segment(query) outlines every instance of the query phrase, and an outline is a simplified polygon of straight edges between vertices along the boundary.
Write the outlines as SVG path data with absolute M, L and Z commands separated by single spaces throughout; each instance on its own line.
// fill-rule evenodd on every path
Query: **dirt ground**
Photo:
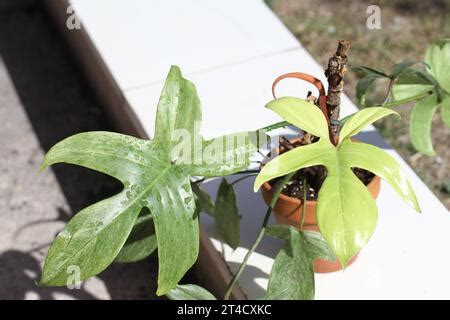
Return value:
M 364 65 L 387 71 L 396 63 L 408 59 L 415 61 L 422 61 L 428 44 L 435 40 L 450 37 L 450 0 L 408 1 L 409 0 L 372 1 L 324 0 L 319 1 L 309 0 L 270 0 L 268 4 L 311 54 L 324 66 L 335 50 L 339 39 L 349 39 L 352 43 L 350 65 Z M 425 183 L 430 187 L 446 206 L 450 210 L 450 129 L 446 128 L 438 115 L 434 118 L 432 130 L 433 143 L 437 154 L 435 159 L 416 153 L 410 141 L 408 125 L 411 105 L 396 108 L 402 116 L 402 120 L 385 119 L 376 124 L 384 138 L 392 145 L 415 170 Z M 381 12 L 381 30 L 370 30 L 366 28 L 367 8 L 371 4 L 379 5 Z M 351 71 L 346 78 L 344 92 L 356 103 L 355 90 L 358 76 Z M 372 101 L 377 101 L 377 92 L 372 97 Z M 385 92 L 378 92 L 381 97 Z

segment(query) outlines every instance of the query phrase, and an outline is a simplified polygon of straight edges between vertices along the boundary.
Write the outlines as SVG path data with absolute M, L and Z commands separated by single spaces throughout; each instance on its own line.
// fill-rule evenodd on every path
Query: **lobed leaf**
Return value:
M 347 118 L 341 130 L 339 135 L 340 141 L 343 141 L 345 138 L 350 137 L 358 133 L 367 126 L 372 123 L 388 115 L 394 114 L 398 116 L 400 115 L 391 109 L 380 107 L 370 107 L 361 110 L 358 112 Z
M 325 139 L 329 139 L 329 134 L 327 124 L 325 117 L 320 109 L 312 103 L 302 99 L 291 97 L 283 97 L 270 102 L 265 106 L 280 115 L 280 117 L 299 128 L 318 137 Z
M 116 257 L 114 262 L 125 263 L 134 262 L 142 260 L 151 255 L 157 248 L 157 241 L 154 227 L 150 211 L 146 208 L 144 208 L 138 217 L 129 236 L 124 245 Z
M 316 165 L 323 165 L 328 157 L 332 157 L 335 150 L 329 140 L 321 139 L 317 142 L 309 145 L 298 147 L 288 152 L 282 154 L 273 159 L 264 166 L 256 178 L 254 184 L 254 191 L 256 192 L 264 182 L 271 180 L 277 177 L 283 176 L 289 173 L 299 170 L 299 169 Z
M 74 265 L 80 268 L 82 281 L 101 272 L 115 259 L 119 261 L 134 261 L 142 258 L 158 248 L 159 267 L 157 295 L 163 295 L 172 290 L 196 260 L 199 248 L 199 227 L 196 213 L 195 198 L 190 183 L 190 176 L 201 174 L 217 176 L 236 172 L 248 163 L 248 159 L 235 163 L 216 164 L 204 163 L 189 165 L 172 158 L 177 136 L 187 136 L 195 141 L 203 138 L 197 133 L 201 118 L 200 104 L 194 85 L 182 77 L 179 67 L 172 67 L 167 78 L 158 106 L 154 140 L 143 140 L 120 134 L 105 132 L 91 132 L 79 134 L 66 139 L 54 146 L 45 157 L 42 168 L 62 162 L 80 165 L 102 172 L 116 178 L 122 182 L 124 188 L 119 194 L 90 206 L 76 214 L 54 241 L 46 258 L 41 283 L 45 285 L 65 285 L 69 276 L 67 268 Z M 225 159 L 239 155 L 246 157 L 253 151 L 240 145 L 226 150 Z M 152 217 L 141 217 L 136 221 L 143 208 L 149 208 Z M 205 155 L 205 150 L 201 146 L 200 153 Z M 152 231 L 152 222 L 154 226 L 154 235 Z

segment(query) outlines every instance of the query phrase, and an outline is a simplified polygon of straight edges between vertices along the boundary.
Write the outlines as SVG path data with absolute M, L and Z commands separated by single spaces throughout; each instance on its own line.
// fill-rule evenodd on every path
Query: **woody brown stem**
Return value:
M 350 48 L 350 42 L 347 40 L 340 40 L 336 52 L 329 60 L 328 66 L 325 72 L 328 82 L 328 91 L 326 103 L 328 115 L 331 122 L 330 125 L 330 134 L 332 138 L 332 143 L 337 144 L 338 142 L 338 133 L 339 127 L 338 123 L 339 117 L 341 100 L 340 96 L 343 89 L 344 80 L 343 82 L 346 71 L 347 56 Z

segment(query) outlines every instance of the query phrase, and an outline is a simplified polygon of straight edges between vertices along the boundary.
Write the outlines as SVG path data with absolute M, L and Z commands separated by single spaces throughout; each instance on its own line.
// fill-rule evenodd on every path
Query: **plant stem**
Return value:
M 341 97 L 340 97 L 344 84 L 343 80 L 346 72 L 347 56 L 350 49 L 350 42 L 346 40 L 340 40 L 335 53 L 329 60 L 328 66 L 325 72 L 328 82 L 328 90 L 326 100 L 327 110 L 330 121 L 330 129 L 329 127 L 331 142 L 337 146 L 338 141 L 339 125 L 335 123 L 339 120 L 340 111 Z
M 432 94 L 433 93 L 427 92 L 425 93 L 419 94 L 411 97 L 399 100 L 392 101 L 392 102 L 376 106 L 377 107 L 382 107 L 389 108 L 397 106 L 410 102 L 421 99 Z
M 303 178 L 303 194 L 302 211 L 302 215 L 301 222 L 299 230 L 303 230 L 304 221 L 305 221 L 306 210 L 307 192 L 307 183 L 306 178 Z
M 281 181 L 279 181 L 275 187 L 274 193 L 268 208 L 265 215 L 262 225 L 256 239 L 247 253 L 237 272 L 233 277 L 227 288 L 224 296 L 224 300 L 229 300 L 232 290 L 234 286 L 237 282 L 243 271 L 249 259 L 253 252 L 254 252 L 264 236 L 269 219 L 272 211 L 275 205 L 284 186 L 292 177 L 296 173 L 295 171 L 285 176 Z

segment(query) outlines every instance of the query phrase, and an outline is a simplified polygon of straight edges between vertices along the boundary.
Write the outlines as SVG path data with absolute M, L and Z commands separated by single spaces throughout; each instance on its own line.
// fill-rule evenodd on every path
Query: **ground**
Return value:
M 64 298 L 85 299 L 155 299 L 157 268 L 156 256 L 133 264 L 114 264 L 98 276 L 84 283 L 80 290 L 69 290 L 65 288 L 44 288 L 37 286 L 43 262 L 50 243 L 68 220 L 82 208 L 115 193 L 121 187 L 113 178 L 79 167 L 62 165 L 40 172 L 39 167 L 45 153 L 56 142 L 75 133 L 92 130 L 115 130 L 106 119 L 105 113 L 96 102 L 62 40 L 36 1 L 0 0 L 0 178 L 0 299 L 60 299 Z
M 326 66 L 329 58 L 335 50 L 339 39 L 349 39 L 352 43 L 350 65 L 364 65 L 387 71 L 393 64 L 406 60 L 421 61 L 428 45 L 434 40 L 450 37 L 450 20 L 447 15 L 450 10 L 450 0 L 410 1 L 406 0 L 364 1 L 326 0 L 317 1 L 311 0 L 272 0 L 267 2 L 270 6 L 302 44 L 322 66 Z M 410 142 L 408 125 L 411 105 L 396 108 L 402 116 L 402 120 L 387 119 L 376 123 L 382 135 L 402 156 L 414 169 L 426 184 L 430 187 L 446 206 L 450 210 L 450 149 L 448 148 L 450 139 L 450 129 L 446 128 L 438 115 L 434 118 L 432 130 L 433 143 L 438 156 L 432 158 L 416 153 Z M 367 15 L 366 11 L 369 4 L 379 5 L 381 12 L 381 30 L 369 30 L 366 26 Z M 345 93 L 356 103 L 355 89 L 358 76 L 350 71 L 345 80 Z M 381 89 L 378 95 L 386 94 Z M 373 98 L 378 98 L 376 93 Z

